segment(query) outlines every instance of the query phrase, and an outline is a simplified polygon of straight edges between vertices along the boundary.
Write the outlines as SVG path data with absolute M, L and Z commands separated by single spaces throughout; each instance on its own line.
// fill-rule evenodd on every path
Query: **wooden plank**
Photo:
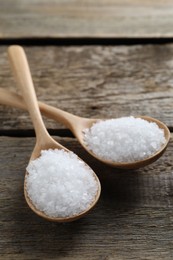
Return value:
M 162 121 L 173 128 L 173 64 L 172 60 L 173 54 L 173 44 L 168 45 L 124 46 L 109 46 L 55 47 L 50 46 L 44 47 L 25 47 L 30 65 L 37 94 L 40 100 L 80 116 L 87 117 L 104 118 L 134 115 L 149 115 Z M 32 125 L 27 113 L 4 106 L 0 106 L 0 130 L 17 130 L 32 129 Z M 6 51 L 7 47 L 0 47 L 0 87 L 6 88 L 16 92 L 16 85 L 12 78 Z M 45 119 L 46 126 L 51 129 L 61 129 L 61 125 L 50 120 Z
M 173 28 L 173 2 L 170 0 L 165 1 L 163 0 L 153 1 L 149 0 L 145 1 L 131 0 L 97 0 L 93 1 L 83 0 L 85 1 L 75 0 L 71 1 L 53 0 L 48 1 L 44 0 L 31 0 L 27 1 L 19 0 L 14 1 L 10 0 L 1 0 L 0 7 L 0 39 L 17 38 L 38 38 L 47 37 L 51 38 L 90 37 L 132 38 L 147 37 L 157 38 L 168 37 L 173 37 L 172 26 Z
M 25 202 L 23 194 L 23 181 L 25 168 L 34 145 L 34 138 L 18 138 L 0 137 L 0 229 L 0 259 L 6 260 L 57 259 L 93 260 L 104 259 L 112 260 L 115 259 L 120 260 L 124 259 L 133 260 L 147 259 L 172 260 L 173 250 L 172 238 L 173 236 L 173 199 L 172 195 L 173 185 L 172 157 L 173 151 L 173 142 L 172 140 L 166 152 L 157 162 L 143 169 L 132 171 L 119 170 L 103 165 L 86 153 L 76 141 L 75 139 L 65 138 L 55 138 L 60 142 L 79 155 L 93 168 L 100 178 L 102 185 L 102 194 L 98 204 L 92 212 L 84 218 L 72 223 L 61 224 L 48 222 L 35 215 L 28 207 Z

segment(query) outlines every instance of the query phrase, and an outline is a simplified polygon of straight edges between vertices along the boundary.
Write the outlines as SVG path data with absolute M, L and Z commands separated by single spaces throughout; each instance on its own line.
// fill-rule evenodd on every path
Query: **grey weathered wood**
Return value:
M 84 151 L 75 139 L 65 138 L 55 138 L 63 144 L 75 152 L 91 166 L 98 175 L 102 184 L 102 195 L 95 209 L 86 217 L 73 223 L 61 224 L 47 222 L 35 215 L 27 206 L 23 194 L 23 182 L 25 169 L 35 142 L 35 138 L 11 138 L 0 136 L 0 259 L 5 260 L 47 260 L 51 259 L 76 260 L 122 260 L 127 259 L 131 260 L 156 259 L 173 260 L 173 215 L 173 143 L 172 139 L 166 152 L 157 162 L 143 169 L 132 171 L 126 171 L 111 168 L 98 162 Z M 168 45 L 128 46 L 117 47 L 113 46 L 54 47 L 50 46 L 38 47 L 33 46 L 25 48 L 31 68 L 37 94 L 39 99 L 78 115 L 86 117 L 116 117 L 130 115 L 149 115 L 161 120 L 173 129 L 173 44 Z M 40 39 L 48 37 L 57 39 L 64 38 L 100 37 L 124 38 L 147 37 L 156 38 L 173 37 L 173 4 L 171 0 L 145 1 L 123 0 L 70 1 L 52 0 L 14 0 L 0 0 L 0 40 L 31 38 Z M 24 130 L 33 128 L 27 113 L 0 105 L 0 133 L 8 134 L 9 129 L 14 135 L 14 130 L 18 130 L 20 136 Z M 16 90 L 10 71 L 6 53 L 6 47 L 0 46 L 0 87 Z M 63 126 L 52 121 L 45 119 L 46 125 L 49 129 L 60 130 Z
M 73 37 L 112 37 L 117 38 L 122 37 L 126 38 L 153 37 L 151 38 L 173 37 L 173 33 L 172 29 L 173 25 L 173 4 L 171 0 L 164 1 L 160 0 L 155 1 L 149 0 L 145 1 L 123 0 L 97 0 L 93 1 L 83 0 L 84 1 L 76 0 L 71 1 L 55 0 L 24 0 L 15 0 L 15 2 L 12 0 L 1 0 L 0 5 L 0 39 L 17 38 L 40 38 L 44 37 L 59 38 L 64 37 L 68 38 Z
M 168 45 L 124 46 L 110 46 L 105 47 L 99 46 L 67 47 L 25 47 L 31 69 L 36 90 L 39 99 L 45 102 L 80 116 L 89 117 L 116 117 L 134 115 L 149 115 L 161 120 L 169 126 L 173 128 L 173 64 L 172 60 L 173 54 L 173 44 Z M 32 129 L 32 125 L 27 113 L 14 109 L 9 108 L 4 106 L 0 106 L 0 130 Z M 18 90 L 12 78 L 6 51 L 7 47 L 0 47 L 0 87 L 6 88 L 14 91 Z M 52 121 L 46 120 L 46 127 L 54 129 L 59 129 L 61 125 Z
M 23 183 L 25 168 L 30 156 L 34 143 L 34 138 L 18 138 L 0 137 L 0 251 L 0 259 L 7 260 L 55 259 L 96 260 L 100 259 L 113 260 L 120 260 L 124 259 L 133 260 L 154 259 L 163 260 L 172 260 L 173 252 L 172 240 L 173 234 L 173 198 L 172 194 L 173 186 L 173 141 L 169 146 L 163 157 L 153 164 L 143 169 L 132 171 L 117 170 L 106 166 L 97 161 L 85 152 L 77 143 L 75 139 L 65 138 L 55 138 L 61 143 L 77 153 L 93 168 L 100 178 L 102 185 L 102 194 L 100 200 L 95 209 L 88 215 L 84 218 L 73 223 L 61 224 L 47 222 L 34 214 L 28 207 L 25 202 L 23 194 Z

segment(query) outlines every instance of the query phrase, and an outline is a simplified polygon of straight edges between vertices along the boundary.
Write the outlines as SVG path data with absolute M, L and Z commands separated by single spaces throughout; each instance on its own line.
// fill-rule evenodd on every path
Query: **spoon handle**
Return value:
M 44 138 L 42 137 L 47 137 L 48 134 L 42 119 L 38 104 L 36 95 L 31 75 L 29 67 L 25 53 L 22 47 L 16 45 L 8 47 L 8 51 L 9 57 L 14 76 L 17 83 L 22 92 L 23 97 L 31 117 L 34 127 L 36 133 L 37 141 L 38 141 Z

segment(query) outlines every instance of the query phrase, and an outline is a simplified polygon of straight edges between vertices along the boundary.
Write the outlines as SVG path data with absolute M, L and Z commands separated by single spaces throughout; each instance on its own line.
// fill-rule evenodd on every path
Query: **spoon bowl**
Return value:
M 30 161 L 39 158 L 42 150 L 54 149 L 58 149 L 63 150 L 67 152 L 71 152 L 69 150 L 58 143 L 49 135 L 46 129 L 41 116 L 33 84 L 28 64 L 26 56 L 22 47 L 18 46 L 11 46 L 8 50 L 9 57 L 16 81 L 21 89 L 24 100 L 23 105 L 20 104 L 19 107 L 27 108 L 30 113 L 31 119 L 33 123 L 36 134 L 36 144 L 31 156 Z M 68 222 L 73 221 L 85 215 L 94 207 L 98 200 L 100 195 L 101 189 L 100 183 L 98 178 L 92 170 L 92 174 L 96 182 L 97 186 L 97 192 L 94 199 L 91 203 L 88 208 L 81 212 L 72 216 L 66 217 L 53 217 L 49 216 L 42 211 L 35 207 L 35 206 L 29 197 L 27 191 L 26 179 L 28 172 L 26 171 L 24 183 L 24 192 L 25 198 L 30 208 L 38 215 L 46 219 L 51 221 L 62 222 Z M 91 170 L 91 168 L 86 164 L 84 165 Z M 16 98 L 16 104 L 20 98 Z M 13 104 L 13 100 L 11 98 L 11 104 Z M 11 97 L 13 96 L 11 93 Z M 80 158 L 77 159 L 81 160 Z
M 170 139 L 170 132 L 167 126 L 162 122 L 154 118 L 147 116 L 139 116 L 134 118 L 140 118 L 145 120 L 149 122 L 156 123 L 160 129 L 162 129 L 164 132 L 165 139 L 166 141 L 157 152 L 146 158 L 141 160 L 138 160 L 130 162 L 115 162 L 101 158 L 96 157 L 96 156 L 91 150 L 87 150 L 90 154 L 98 159 L 99 159 L 106 164 L 110 165 L 110 166 L 122 169 L 138 169 L 146 166 L 154 162 L 160 158 L 163 154 L 167 147 Z M 87 148 L 86 144 L 82 145 L 85 146 Z

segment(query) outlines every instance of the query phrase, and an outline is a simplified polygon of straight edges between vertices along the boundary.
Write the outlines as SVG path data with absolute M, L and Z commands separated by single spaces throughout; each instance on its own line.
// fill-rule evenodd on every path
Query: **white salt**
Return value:
M 97 122 L 90 128 L 84 130 L 84 140 L 89 149 L 100 158 L 108 160 L 115 162 L 132 162 L 144 159 L 152 155 L 157 152 L 166 141 L 164 134 L 164 130 L 159 128 L 157 124 L 153 122 L 149 122 L 143 119 L 136 118 L 132 117 L 124 117 L 116 119 L 111 119 Z
M 27 168 L 28 175 L 26 181 L 27 192 L 29 197 L 37 209 L 44 212 L 47 215 L 51 217 L 69 217 L 81 213 L 87 209 L 93 201 L 96 195 L 98 189 L 98 185 L 93 174 L 92 170 L 72 152 L 66 152 L 63 150 L 53 150 L 43 150 L 39 158 L 30 162 Z

